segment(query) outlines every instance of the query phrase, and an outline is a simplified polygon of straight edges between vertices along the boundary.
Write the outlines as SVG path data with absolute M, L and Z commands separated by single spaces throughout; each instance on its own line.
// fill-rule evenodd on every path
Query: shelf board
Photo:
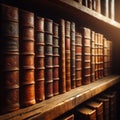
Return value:
M 120 82 L 120 76 L 118 75 L 113 75 L 100 79 L 94 82 L 87 85 L 84 85 L 71 90 L 72 91 L 67 92 L 63 94 L 58 95 L 51 98 L 43 101 L 34 105 L 25 108 L 21 108 L 20 110 L 6 114 L 2 115 L 0 115 L 0 120 L 4 120 L 9 119 L 9 120 L 24 119 L 37 119 L 44 120 L 53 119 L 68 111 L 72 109 L 83 102 L 100 93 L 111 87 L 116 84 Z

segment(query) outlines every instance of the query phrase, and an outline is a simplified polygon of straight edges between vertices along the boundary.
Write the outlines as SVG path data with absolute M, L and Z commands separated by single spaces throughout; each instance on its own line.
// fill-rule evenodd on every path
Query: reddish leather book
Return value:
M 103 102 L 97 101 L 88 101 L 86 104 L 87 106 L 91 108 L 96 110 L 96 119 L 99 120 L 103 120 Z
M 59 93 L 59 67 L 60 69 L 59 62 L 59 55 L 60 57 L 59 52 L 59 24 L 55 23 L 53 23 L 53 93 L 54 95 L 58 95 Z
M 44 28 L 45 32 L 45 98 L 47 99 L 53 96 L 53 20 L 45 18 Z
M 0 87 L 0 99 L 1 97 L 0 103 L 0 107 L 1 107 L 0 111 L 1 113 L 5 113 L 13 111 L 18 110 L 20 106 L 19 103 L 19 23 L 18 12 L 18 8 L 8 5 L 4 4 L 0 4 L 0 25 L 1 23 L 0 32 L 0 53 L 1 54 L 0 57 L 1 57 L 0 64 L 0 69 L 1 67 L 0 74 L 0 80 L 1 78 Z
M 71 37 L 70 35 L 71 39 L 71 88 L 75 88 L 76 87 L 76 83 L 75 72 L 75 23 L 73 22 L 71 22 L 71 32 L 70 33 Z
M 83 50 L 82 53 L 83 57 L 81 58 L 83 58 L 82 63 L 83 64 L 82 69 L 82 79 L 83 77 L 82 82 L 84 84 L 88 84 L 92 81 L 90 80 L 91 78 L 91 66 L 86 67 L 86 63 L 91 63 L 91 45 L 90 41 L 91 37 L 91 30 L 88 28 L 83 27 L 83 28 L 80 29 L 81 32 L 83 37 L 82 38 L 83 47 L 82 50 Z
M 45 99 L 45 93 L 44 95 L 45 90 L 44 86 L 45 82 L 45 78 L 44 74 L 45 70 L 44 57 L 45 59 L 44 48 L 44 44 L 45 46 L 44 39 L 44 19 L 45 18 L 41 17 L 36 16 L 35 19 L 35 94 L 36 102 L 39 102 Z
M 96 117 L 96 110 L 92 108 L 89 108 L 85 106 L 84 106 L 80 108 L 76 111 L 76 113 L 75 117 L 76 115 L 75 119 L 78 120 L 97 120 Z
M 34 13 L 24 10 L 21 9 L 20 12 L 19 16 L 20 20 L 20 102 L 21 106 L 27 106 L 35 104 L 36 100 L 35 102 L 35 87 L 34 83 L 35 85 L 34 72 L 34 57 L 35 53 L 34 48 Z
M 76 65 L 75 69 L 75 73 L 76 75 L 75 74 L 76 78 L 76 87 L 78 87 L 82 85 L 82 37 L 81 33 L 77 32 L 75 34 L 75 67 Z
M 65 49 L 65 20 L 64 19 L 60 19 L 60 25 L 59 23 L 60 27 L 60 57 L 61 55 L 60 60 L 60 83 L 59 81 L 60 85 L 60 93 L 65 93 L 66 91 L 66 64 Z
M 71 89 L 71 55 L 70 57 L 71 54 L 71 50 L 70 52 L 71 47 L 71 43 L 70 32 L 70 23 L 71 25 L 70 21 L 65 21 L 65 49 L 66 63 L 66 91 L 70 91 Z

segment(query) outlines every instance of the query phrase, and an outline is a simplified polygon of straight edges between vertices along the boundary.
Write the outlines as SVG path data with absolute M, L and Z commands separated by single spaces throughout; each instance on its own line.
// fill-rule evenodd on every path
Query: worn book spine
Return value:
M 0 87 L 0 109 L 1 107 L 0 111 L 1 113 L 5 113 L 13 111 L 18 110 L 20 106 L 19 103 L 19 21 L 18 8 L 11 6 L 3 4 L 0 4 L 0 25 L 1 23 L 0 32 L 0 53 L 1 54 L 0 57 L 1 57 L 0 64 L 0 80 L 1 78 Z
M 54 95 L 58 95 L 59 93 L 59 67 L 60 69 L 59 62 L 59 56 L 60 58 L 59 51 L 59 24 L 55 23 L 53 23 L 53 93 Z
M 93 31 L 91 31 L 91 82 L 94 82 L 95 80 L 95 32 Z
M 53 96 L 53 20 L 45 18 L 45 22 L 44 26 L 45 32 L 45 98 L 47 99 Z
M 109 0 L 101 0 L 101 14 L 102 14 L 107 17 L 109 17 Z
M 35 56 L 34 49 L 34 14 L 35 13 L 24 10 L 21 9 L 20 12 L 19 16 L 20 18 L 20 102 L 21 106 L 27 106 L 32 105 L 36 103 L 35 98 L 35 88 L 34 71 L 34 54 Z
M 109 0 L 109 16 L 113 21 L 115 18 L 115 0 Z
M 66 91 L 70 91 L 71 89 L 71 53 L 70 48 L 71 50 L 71 44 L 70 31 L 70 23 L 71 25 L 70 21 L 67 21 L 66 19 L 65 24 L 65 49 L 66 63 Z
M 45 98 L 45 93 L 44 95 L 45 90 L 44 86 L 45 82 L 45 78 L 44 74 L 45 70 L 45 66 L 44 62 L 45 58 L 44 49 L 45 44 L 44 39 L 44 18 L 42 17 L 35 16 L 35 96 L 36 102 L 39 102 L 44 100 Z
M 75 71 L 75 66 L 76 68 L 75 63 L 75 23 L 73 22 L 71 22 L 71 33 L 70 31 L 71 35 L 71 88 L 75 88 L 76 86 L 76 79 L 75 76 L 76 78 Z
M 65 52 L 65 20 L 64 19 L 60 19 L 60 25 L 59 23 L 60 27 L 60 32 L 59 33 L 60 39 L 60 43 L 59 41 L 60 45 L 60 93 L 65 93 L 66 91 L 66 61 L 65 63 L 66 59 L 65 55 L 66 57 Z
M 92 108 L 90 108 L 86 106 L 81 106 L 83 107 L 78 108 L 75 113 L 75 119 L 78 120 L 97 120 L 96 117 L 96 110 Z
M 84 84 L 89 84 L 91 81 L 91 43 L 90 45 L 91 37 L 91 30 L 88 28 L 83 27 L 81 30 L 83 38 L 82 36 L 82 40 L 83 45 L 82 52 L 82 56 L 83 54 L 82 59 L 83 57 L 82 65 L 83 63 L 82 70 L 82 79 L 83 77 L 82 82 Z M 87 67 L 86 65 L 87 63 Z
M 96 12 L 101 13 L 101 0 L 96 0 Z
M 93 5 L 92 1 L 93 2 L 92 0 L 88 0 L 88 8 L 92 9 L 93 8 L 92 4 Z
M 76 65 L 75 70 L 75 72 L 76 76 L 75 74 L 76 82 L 76 87 L 78 87 L 82 85 L 82 36 L 80 32 L 76 32 L 75 35 L 75 41 L 76 39 L 75 44 L 75 67 Z

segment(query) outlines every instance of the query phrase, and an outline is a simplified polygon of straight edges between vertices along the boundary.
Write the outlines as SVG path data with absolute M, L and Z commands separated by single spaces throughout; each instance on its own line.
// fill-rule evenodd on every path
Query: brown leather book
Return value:
M 92 9 L 93 8 L 92 4 L 93 5 L 92 1 L 93 2 L 92 0 L 88 0 L 88 8 Z
M 20 12 L 19 16 L 20 22 L 20 102 L 21 106 L 27 106 L 35 104 L 36 100 L 35 102 L 35 88 L 34 71 L 34 54 L 35 56 L 34 49 L 34 13 L 24 10 L 21 9 Z
M 59 55 L 60 57 L 59 52 L 59 24 L 58 24 L 54 22 L 53 25 L 53 93 L 54 95 L 58 95 L 59 93 L 59 67 L 60 69 L 59 62 Z
M 76 117 L 76 120 L 97 120 L 96 117 L 96 110 L 92 108 L 89 108 L 85 106 L 80 108 L 76 111 L 75 119 Z
M 45 78 L 44 74 L 45 70 L 44 57 L 45 59 L 44 48 L 44 44 L 45 46 L 44 39 L 44 19 L 45 18 L 41 17 L 36 16 L 35 19 L 35 94 L 36 102 L 39 102 L 45 99 L 45 93 L 44 95 L 45 90 L 44 86 L 45 82 Z
M 75 71 L 75 23 L 73 22 L 71 22 L 71 28 L 70 26 L 71 30 L 70 34 L 71 36 L 70 35 L 71 39 L 71 88 L 75 88 L 76 86 L 76 80 L 75 76 L 76 78 Z
M 75 70 L 75 72 L 76 76 L 75 74 L 76 78 L 76 87 L 78 87 L 82 85 L 82 35 L 78 32 L 76 32 L 75 35 L 75 41 L 76 39 L 75 44 L 75 67 L 76 65 Z
M 91 67 L 92 66 L 87 66 L 86 68 L 86 63 L 90 63 L 88 64 L 90 65 L 91 61 L 91 41 L 90 43 L 91 35 L 91 30 L 89 28 L 83 27 L 82 29 L 81 27 L 82 38 L 82 42 L 83 46 L 82 51 L 82 59 L 83 57 L 82 64 L 83 64 L 82 69 L 82 83 L 85 84 L 89 84 L 91 81 Z
M 82 5 L 86 6 L 87 8 L 88 6 L 88 0 L 82 0 Z
M 13 111 L 18 110 L 20 106 L 19 103 L 19 23 L 18 12 L 18 8 L 8 5 L 4 4 L 0 4 L 0 25 L 1 23 L 0 32 L 0 55 L 1 58 L 0 63 L 0 69 L 1 67 L 0 74 L 0 80 L 1 78 L 0 87 L 0 95 L 1 101 L 0 99 L 0 104 L 1 110 L 0 108 L 0 113 L 5 113 Z
M 98 101 L 104 102 L 103 103 L 103 116 L 104 120 L 109 120 L 109 99 L 107 97 L 100 95 L 102 96 L 99 96 L 95 99 Z
M 109 0 L 101 0 L 101 14 L 102 14 L 107 17 L 109 17 Z
M 96 110 L 96 120 L 103 120 L 103 102 L 96 101 L 90 100 L 92 101 L 88 101 L 86 104 L 87 106 L 91 108 Z
M 101 0 L 96 0 L 96 12 L 101 13 L 101 8 L 102 10 L 101 5 Z
M 114 20 L 115 18 L 115 0 L 109 0 L 109 17 Z
M 65 24 L 65 49 L 66 63 L 66 91 L 70 91 L 71 89 L 71 50 L 70 52 L 71 48 L 71 44 L 70 31 L 70 23 L 71 25 L 70 21 L 67 21 L 66 19 Z
M 46 18 L 45 19 L 45 24 L 44 22 L 45 26 L 44 28 L 45 32 L 45 98 L 47 99 L 53 96 L 53 20 Z
M 61 55 L 60 60 L 60 93 L 65 93 L 66 91 L 66 64 L 65 49 L 65 20 L 64 19 L 60 19 L 60 25 L 59 23 L 60 27 L 60 57 Z

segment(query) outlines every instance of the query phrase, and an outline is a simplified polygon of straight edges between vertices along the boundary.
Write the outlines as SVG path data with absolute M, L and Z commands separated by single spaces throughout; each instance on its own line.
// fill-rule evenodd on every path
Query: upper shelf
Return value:
M 55 96 L 49 99 L 31 106 L 30 107 L 22 108 L 20 110 L 10 113 L 3 115 L 0 116 L 0 120 L 11 120 L 28 119 L 28 118 L 33 120 L 34 119 L 43 120 L 54 119 L 64 113 L 72 109 L 77 106 L 83 102 L 96 95 L 102 92 L 116 84 L 120 82 L 120 76 L 118 75 L 112 75 L 107 77 L 106 77 L 102 79 L 96 81 L 90 84 L 81 86 L 71 90 L 72 91 L 66 92 L 66 93 Z

